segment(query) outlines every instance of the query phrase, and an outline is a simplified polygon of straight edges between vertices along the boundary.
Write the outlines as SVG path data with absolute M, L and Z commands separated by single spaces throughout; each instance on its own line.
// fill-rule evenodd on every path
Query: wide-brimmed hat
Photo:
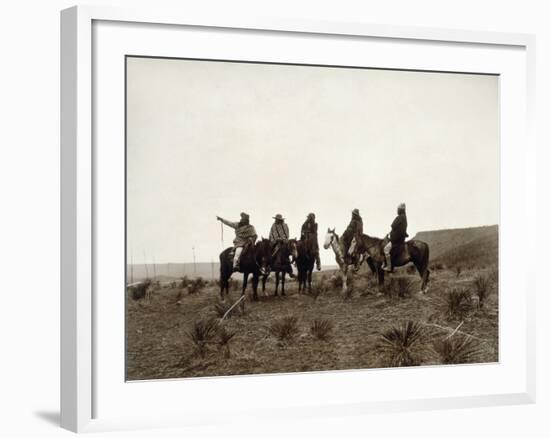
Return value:
M 241 212 L 240 215 L 242 219 L 249 219 L 250 217 L 247 213 L 243 212 Z
M 283 216 L 280 214 L 276 214 L 273 218 L 273 219 L 280 220 L 284 220 Z
M 358 209 L 356 208 L 352 210 L 352 214 L 355 215 L 359 216 L 358 215 L 360 214 Z

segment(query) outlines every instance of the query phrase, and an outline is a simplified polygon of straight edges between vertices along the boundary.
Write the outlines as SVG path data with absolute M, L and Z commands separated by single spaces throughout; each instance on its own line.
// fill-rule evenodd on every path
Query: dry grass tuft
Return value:
M 410 366 L 420 365 L 424 351 L 419 342 L 423 332 L 423 327 L 418 323 L 410 320 L 399 326 L 394 326 L 382 334 L 375 348 L 376 348 L 380 360 L 383 366 L 393 367 Z
M 212 340 L 218 329 L 218 324 L 215 319 L 201 319 L 196 321 L 195 321 L 190 331 L 189 330 L 186 334 L 188 338 L 194 346 L 196 355 L 197 355 L 203 358 L 206 354 L 207 350 L 207 346 Z
M 268 329 L 271 334 L 279 341 L 282 343 L 287 343 L 292 342 L 298 333 L 298 318 L 295 316 L 287 316 L 278 319 L 272 322 Z
M 471 299 L 472 294 L 468 289 L 458 288 L 452 288 L 445 296 L 445 313 L 448 320 L 457 319 L 463 319 L 470 311 L 472 306 Z
M 331 320 L 325 319 L 316 319 L 311 323 L 310 330 L 311 333 L 316 339 L 324 341 L 328 340 L 329 334 L 332 330 L 334 326 Z
M 480 353 L 479 345 L 471 338 L 467 336 L 460 336 L 458 335 L 453 337 L 435 341 L 433 344 L 434 349 L 438 354 L 442 363 L 445 364 L 454 364 L 475 363 Z

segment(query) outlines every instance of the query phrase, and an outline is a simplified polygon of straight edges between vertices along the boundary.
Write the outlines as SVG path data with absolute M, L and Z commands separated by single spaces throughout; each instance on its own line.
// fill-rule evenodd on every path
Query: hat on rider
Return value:
M 397 208 L 401 210 L 405 210 L 406 208 L 406 204 L 404 203 L 400 203 Z
M 309 219 L 315 219 L 315 214 L 311 212 L 310 212 L 307 217 Z
M 352 215 L 354 215 L 359 216 L 360 214 L 358 209 L 356 208 L 352 210 Z
M 284 220 L 283 216 L 280 214 L 276 214 L 273 218 L 273 219 L 280 220 Z
M 243 212 L 241 212 L 240 215 L 241 219 L 248 220 L 250 217 L 247 213 Z

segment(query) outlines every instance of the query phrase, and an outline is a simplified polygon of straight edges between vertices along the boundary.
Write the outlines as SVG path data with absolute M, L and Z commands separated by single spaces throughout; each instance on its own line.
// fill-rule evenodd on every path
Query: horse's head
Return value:
M 298 256 L 298 250 L 297 239 L 295 238 L 288 240 L 288 249 L 291 256 L 293 260 L 296 260 Z
M 328 249 L 335 239 L 338 240 L 338 237 L 336 233 L 335 232 L 335 228 L 332 229 L 332 231 L 329 227 L 325 236 L 324 246 L 323 244 L 324 249 Z
M 269 239 L 263 238 L 257 242 L 256 247 L 256 260 L 260 270 L 260 275 L 269 275 L 271 270 L 272 258 L 271 245 Z

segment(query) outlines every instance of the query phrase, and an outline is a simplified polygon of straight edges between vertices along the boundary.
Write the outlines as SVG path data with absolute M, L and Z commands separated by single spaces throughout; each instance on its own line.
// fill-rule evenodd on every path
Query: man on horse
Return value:
M 321 269 L 321 265 L 319 252 L 318 239 L 318 225 L 315 221 L 315 213 L 309 213 L 301 229 L 301 235 L 300 240 L 310 245 L 310 249 L 315 257 L 317 269 L 319 272 Z
M 397 206 L 397 216 L 391 224 L 391 231 L 389 235 L 389 242 L 384 248 L 385 262 L 383 269 L 388 272 L 393 272 L 391 256 L 392 249 L 395 250 L 405 243 L 406 236 L 408 238 L 407 229 L 406 204 L 402 203 Z
M 357 208 L 352 211 L 352 217 L 350 222 L 348 226 L 342 235 L 342 239 L 344 247 L 344 258 L 352 259 L 356 255 L 356 251 L 358 244 L 361 240 L 363 232 L 363 221 Z
M 240 221 L 236 222 L 232 222 L 217 216 L 217 220 L 230 227 L 235 229 L 235 239 L 233 240 L 235 255 L 234 253 L 233 266 L 234 271 L 238 271 L 240 259 L 244 246 L 253 245 L 258 237 L 255 228 L 250 223 L 250 217 L 247 213 L 241 212 L 240 215 Z
M 281 214 L 277 214 L 272 218 L 276 221 L 272 224 L 270 232 L 269 239 L 272 245 L 272 257 L 275 258 L 280 250 L 281 250 L 282 246 L 288 244 L 289 236 L 289 230 L 288 225 L 284 222 L 284 218 Z M 291 263 L 289 260 L 288 265 L 287 272 L 292 278 L 293 276 Z

